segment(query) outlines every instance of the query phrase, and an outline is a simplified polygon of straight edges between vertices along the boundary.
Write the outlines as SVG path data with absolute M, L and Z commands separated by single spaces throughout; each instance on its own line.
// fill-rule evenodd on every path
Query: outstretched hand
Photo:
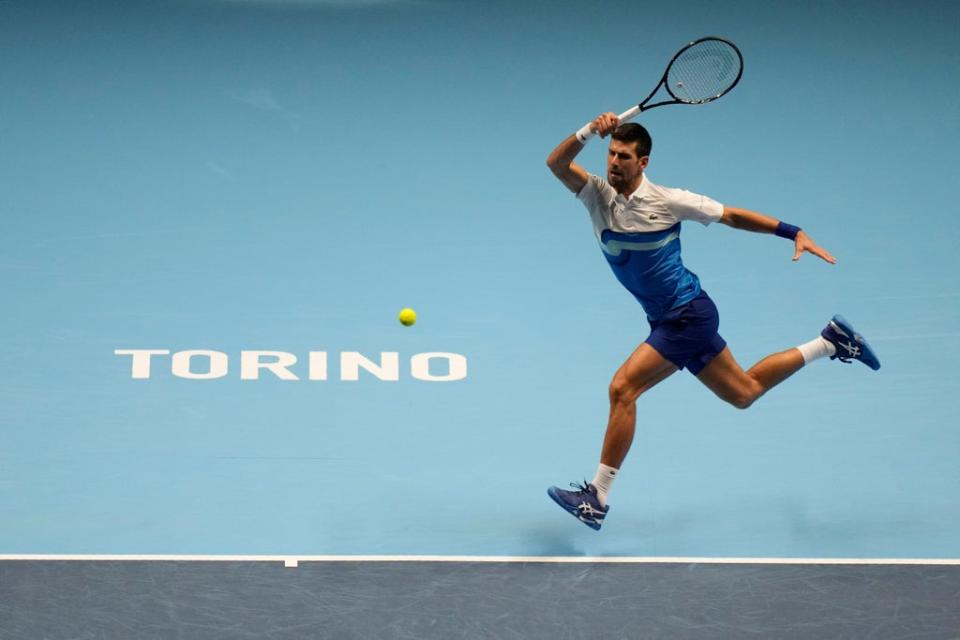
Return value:
M 804 252 L 808 252 L 819 257 L 830 264 L 835 264 L 836 260 L 831 254 L 819 246 L 802 230 L 797 233 L 795 240 L 795 254 L 792 261 L 798 261 L 801 256 Z

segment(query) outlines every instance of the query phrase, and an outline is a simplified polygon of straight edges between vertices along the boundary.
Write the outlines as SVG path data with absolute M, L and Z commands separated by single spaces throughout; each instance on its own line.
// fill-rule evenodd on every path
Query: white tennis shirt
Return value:
M 684 266 L 681 258 L 680 223 L 685 220 L 693 220 L 706 225 L 721 219 L 724 206 L 710 198 L 684 190 L 656 185 L 644 176 L 638 189 L 628 196 L 621 195 L 603 178 L 590 173 L 588 181 L 576 196 L 589 210 L 595 234 L 614 274 L 642 305 L 649 319 L 656 320 L 669 311 L 689 302 L 701 293 L 699 278 Z
M 621 195 L 602 177 L 590 174 L 587 183 L 576 196 L 589 211 L 598 241 L 604 230 L 620 233 L 640 233 L 667 229 L 684 220 L 692 220 L 707 225 L 720 219 L 723 213 L 723 205 L 709 197 L 676 188 L 665 187 L 652 183 L 644 174 L 640 187 L 627 197 Z

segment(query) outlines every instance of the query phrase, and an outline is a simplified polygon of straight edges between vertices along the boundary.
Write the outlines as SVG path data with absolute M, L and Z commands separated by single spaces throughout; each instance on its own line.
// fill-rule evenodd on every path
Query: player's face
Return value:
M 641 175 L 649 160 L 649 156 L 637 157 L 637 143 L 612 139 L 609 144 L 607 166 L 608 182 L 616 189 L 621 187 L 625 188 L 631 186 L 636 187 Z

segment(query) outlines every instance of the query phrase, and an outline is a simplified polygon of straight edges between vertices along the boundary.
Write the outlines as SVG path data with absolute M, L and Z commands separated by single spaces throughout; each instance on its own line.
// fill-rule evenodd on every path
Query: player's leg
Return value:
M 649 343 L 642 343 L 615 373 L 609 388 L 610 412 L 601 455 L 601 462 L 593 482 L 574 486 L 576 490 L 571 491 L 553 487 L 548 488 L 548 494 L 554 501 L 589 527 L 599 530 L 609 509 L 606 503 L 606 495 L 620 466 L 629 450 L 634 436 L 636 423 L 636 400 L 646 391 L 679 369 L 677 365 L 664 358 Z
M 826 357 L 847 362 L 858 360 L 875 370 L 880 369 L 880 362 L 864 338 L 853 329 L 852 325 L 841 316 L 836 315 L 817 338 L 800 346 L 767 356 L 744 373 L 727 346 L 695 375 L 720 398 L 739 408 L 745 409 L 766 392 L 792 375 L 804 366 L 815 360 Z
M 639 396 L 678 370 L 676 365 L 663 357 L 649 344 L 645 342 L 638 347 L 616 372 L 609 387 L 610 412 L 601 454 L 601 463 L 615 469 L 620 468 L 631 446 L 635 431 L 636 421 L 636 402 Z
M 801 352 L 795 348 L 767 356 L 745 372 L 736 361 L 728 347 L 724 347 L 722 351 L 717 355 L 697 374 L 697 378 L 715 393 L 719 397 L 737 408 L 746 409 L 757 399 L 769 390 L 792 375 L 804 366 L 805 362 Z

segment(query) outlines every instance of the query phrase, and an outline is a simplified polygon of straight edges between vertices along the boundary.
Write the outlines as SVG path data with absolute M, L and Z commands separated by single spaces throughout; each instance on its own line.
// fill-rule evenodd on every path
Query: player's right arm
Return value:
M 570 135 L 551 152 L 547 159 L 547 165 L 555 176 L 570 190 L 574 193 L 579 193 L 586 184 L 589 178 L 587 170 L 572 161 L 585 146 L 574 135 Z
M 585 186 L 589 178 L 588 174 L 585 169 L 573 162 L 573 160 L 583 148 L 584 144 L 577 139 L 575 135 L 571 135 L 558 145 L 548 156 L 547 165 L 556 177 L 572 192 L 577 193 Z M 596 133 L 604 137 L 616 128 L 618 121 L 617 115 L 610 112 L 599 115 L 591 124 L 591 129 Z

